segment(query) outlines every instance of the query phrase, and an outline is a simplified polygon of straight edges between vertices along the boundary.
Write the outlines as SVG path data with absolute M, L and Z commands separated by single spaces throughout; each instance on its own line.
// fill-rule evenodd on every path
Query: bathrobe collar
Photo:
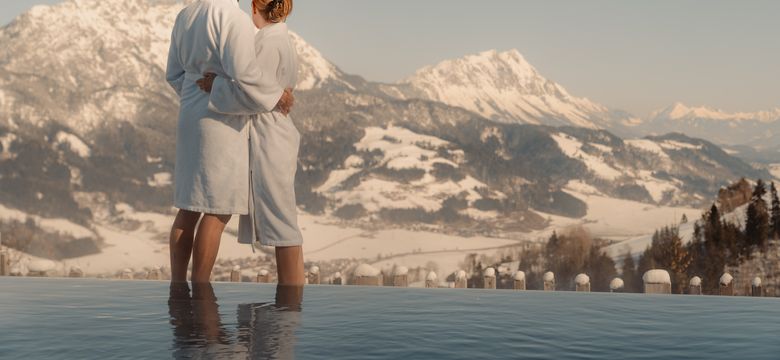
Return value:
M 270 24 L 263 28 L 258 30 L 257 36 L 263 38 L 275 35 L 281 34 L 285 34 L 288 32 L 288 28 L 287 24 L 283 22 L 278 22 L 280 23 Z

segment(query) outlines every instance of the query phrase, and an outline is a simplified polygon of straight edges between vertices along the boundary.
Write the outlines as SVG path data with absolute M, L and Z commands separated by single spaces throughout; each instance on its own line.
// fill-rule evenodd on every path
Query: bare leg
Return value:
M 301 286 L 304 284 L 304 274 L 303 253 L 302 246 L 295 246 L 293 247 L 275 247 L 276 254 L 278 281 L 278 285 Z
M 172 227 L 169 239 L 171 272 L 173 283 L 179 283 L 187 281 L 186 277 L 190 259 L 192 252 L 195 229 L 201 214 L 200 213 L 184 210 L 179 210 Z
M 210 282 L 210 277 L 219 249 L 222 234 L 232 215 L 215 215 L 205 214 L 201 221 L 195 238 L 193 250 L 193 265 L 192 282 L 197 283 L 201 283 Z

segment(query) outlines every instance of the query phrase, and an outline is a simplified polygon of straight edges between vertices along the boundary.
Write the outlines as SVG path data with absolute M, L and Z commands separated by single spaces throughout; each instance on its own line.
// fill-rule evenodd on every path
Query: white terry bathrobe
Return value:
M 294 185 L 300 141 L 300 134 L 289 117 L 277 112 L 263 112 L 259 106 L 241 92 L 240 83 L 218 76 L 214 82 L 211 94 L 211 108 L 219 112 L 230 114 L 251 114 L 249 125 L 249 160 L 250 192 L 249 215 L 241 216 L 239 224 L 239 243 L 257 243 L 267 246 L 278 246 L 285 247 L 302 245 L 303 239 L 297 223 L 297 210 Z M 257 54 L 257 72 L 275 74 L 277 83 L 284 88 L 294 88 L 297 82 L 298 66 L 298 58 L 285 23 L 270 24 L 257 32 L 255 43 Z
M 224 78 L 230 78 L 241 96 L 250 99 L 265 111 L 273 110 L 284 91 L 273 73 L 265 74 L 256 63 L 256 52 L 253 43 L 256 30 L 249 16 L 239 8 L 236 0 L 199 0 L 190 4 L 179 13 L 172 34 L 166 77 L 181 99 L 177 133 L 176 152 L 174 204 L 176 208 L 219 215 L 238 214 L 248 214 L 249 195 L 248 170 L 249 158 L 247 117 L 209 111 L 209 94 L 202 92 L 195 82 L 207 72 L 213 72 Z M 212 98 L 211 102 L 219 101 Z

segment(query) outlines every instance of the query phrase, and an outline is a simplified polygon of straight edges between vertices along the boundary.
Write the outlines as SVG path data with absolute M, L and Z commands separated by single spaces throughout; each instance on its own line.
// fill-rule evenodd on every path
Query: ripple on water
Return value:
M 305 289 L 302 308 L 277 302 L 275 286 L 252 284 L 215 284 L 213 290 L 170 297 L 167 284 L 159 282 L 43 279 L 34 281 L 0 278 L 0 354 L 13 358 L 71 359 L 76 358 L 168 358 L 172 357 L 243 358 L 433 359 L 518 358 L 541 359 L 644 359 L 679 358 L 724 359 L 780 359 L 780 303 L 777 299 L 695 296 L 653 296 L 649 295 L 452 289 L 412 289 L 312 286 Z

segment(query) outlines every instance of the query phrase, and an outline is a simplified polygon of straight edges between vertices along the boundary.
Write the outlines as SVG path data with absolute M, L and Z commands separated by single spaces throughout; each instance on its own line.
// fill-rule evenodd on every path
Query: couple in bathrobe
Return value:
M 172 282 L 185 282 L 191 256 L 193 260 L 192 282 L 209 282 L 225 226 L 233 215 L 239 215 L 239 242 L 276 247 L 278 282 L 285 285 L 302 285 L 304 281 L 301 232 L 298 227 L 294 185 L 300 136 L 288 115 L 293 103 L 292 89 L 297 81 L 297 59 L 285 22 L 292 9 L 292 0 L 252 0 L 253 13 L 251 18 L 239 8 L 237 0 L 195 0 L 184 8 L 177 17 L 173 31 L 166 78 L 180 97 L 181 105 L 177 131 L 174 204 L 179 210 L 170 233 Z

